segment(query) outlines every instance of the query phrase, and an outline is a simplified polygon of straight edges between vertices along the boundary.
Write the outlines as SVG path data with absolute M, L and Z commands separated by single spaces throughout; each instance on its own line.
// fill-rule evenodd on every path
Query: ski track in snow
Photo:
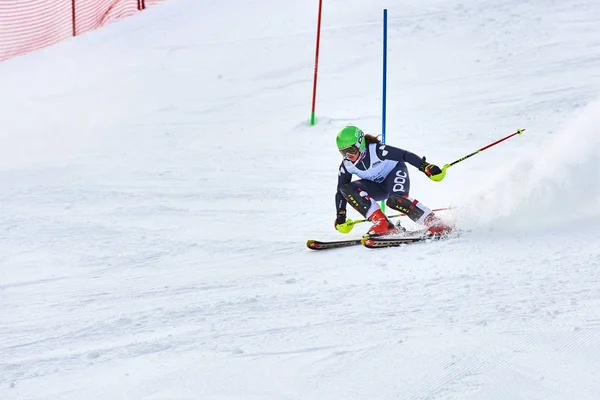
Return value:
M 0 65 L 0 85 L 15 97 L 2 98 L 0 166 L 0 399 L 280 400 L 321 399 L 595 399 L 600 391 L 600 252 L 598 248 L 600 182 L 598 173 L 600 94 L 598 4 L 590 1 L 466 1 L 459 4 L 433 0 L 399 6 L 379 2 L 330 1 L 325 6 L 317 126 L 306 126 L 313 65 L 315 12 L 301 4 L 263 0 L 251 6 L 172 1 L 91 34 Z M 527 132 L 452 167 L 443 183 L 433 183 L 411 168 L 412 194 L 431 207 L 453 206 L 447 216 L 471 231 L 451 240 L 374 251 L 358 247 L 320 252 L 306 250 L 305 240 L 340 238 L 333 228 L 335 173 L 339 160 L 332 137 L 342 124 L 355 123 L 374 133 L 380 129 L 380 8 L 390 7 L 388 141 L 440 164 L 457 159 L 522 127 Z M 359 236 L 367 227 L 362 223 L 347 237 Z
M 588 254 L 578 253 L 568 269 L 561 261 L 574 258 L 573 251 L 558 247 L 561 237 L 537 235 L 532 242 L 523 237 L 519 248 L 512 239 L 493 241 L 493 246 L 478 238 L 461 238 L 442 243 L 415 245 L 400 250 L 411 265 L 387 259 L 399 249 L 377 250 L 371 266 L 315 266 L 313 260 L 319 253 L 309 253 L 277 273 L 220 276 L 219 281 L 185 282 L 190 277 L 180 276 L 177 286 L 150 287 L 131 276 L 126 280 L 110 281 L 106 272 L 93 278 L 99 287 L 111 287 L 109 294 L 91 290 L 84 296 L 80 291 L 81 284 L 91 285 L 78 277 L 30 284 L 28 292 L 20 286 L 2 288 L 8 299 L 18 289 L 20 305 L 29 291 L 31 309 L 44 316 L 42 322 L 32 318 L 25 321 L 12 312 L 11 303 L 5 304 L 5 324 L 21 334 L 14 342 L 4 341 L 0 350 L 12 362 L 2 365 L 3 384 L 70 373 L 115 362 L 167 354 L 174 358 L 190 353 L 200 355 L 217 368 L 226 368 L 232 357 L 243 365 L 274 363 L 284 365 L 298 357 L 306 365 L 298 370 L 312 397 L 323 398 L 342 393 L 361 398 L 361 375 L 370 370 L 368 388 L 380 382 L 389 392 L 380 393 L 382 399 L 398 390 L 410 398 L 450 398 L 467 396 L 481 386 L 494 387 L 490 374 L 515 375 L 514 364 L 524 369 L 518 376 L 527 387 L 527 380 L 544 380 L 544 374 L 537 372 L 541 364 L 530 361 L 544 355 L 549 348 L 566 359 L 565 369 L 583 361 L 569 355 L 569 351 L 580 352 L 596 343 L 600 313 L 592 311 L 599 301 L 597 267 L 600 258 L 594 248 Z M 360 258 L 365 249 L 342 250 L 344 259 Z M 553 380 L 548 391 L 549 398 L 561 386 Z M 572 240 L 576 250 L 576 241 L 587 242 L 587 234 Z M 240 394 L 252 389 L 241 381 Z M 494 252 L 496 263 L 489 265 L 488 254 Z M 130 312 L 115 313 L 125 303 Z M 528 251 L 535 255 L 545 253 L 544 258 L 530 258 Z M 469 261 L 457 265 L 454 260 L 461 257 Z M 421 373 L 408 373 L 417 364 Z M 47 328 L 40 332 L 37 324 L 43 323 Z M 543 325 L 547 338 L 538 330 Z M 171 274 L 169 281 L 177 280 L 177 275 Z M 289 258 L 280 258 L 283 267 Z M 49 296 L 53 303 L 43 302 Z M 597 369 L 596 360 L 589 361 Z M 452 261 L 445 260 L 452 253 Z

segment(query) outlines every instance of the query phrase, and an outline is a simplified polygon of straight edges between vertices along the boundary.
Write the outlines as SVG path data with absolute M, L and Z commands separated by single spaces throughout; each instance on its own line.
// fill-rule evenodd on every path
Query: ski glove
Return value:
M 342 224 L 346 222 L 346 210 L 338 210 L 336 215 L 336 219 L 334 223 L 334 228 L 335 226 L 337 230 L 337 225 Z
M 425 157 L 423 157 L 419 170 L 423 172 L 431 179 L 435 181 L 440 181 L 444 178 L 446 173 L 445 169 L 441 169 L 437 165 L 433 164 L 427 162 Z

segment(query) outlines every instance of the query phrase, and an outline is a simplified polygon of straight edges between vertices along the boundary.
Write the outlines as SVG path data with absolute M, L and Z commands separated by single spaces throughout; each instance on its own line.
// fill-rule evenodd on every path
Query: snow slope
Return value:
M 0 64 L 0 304 L 0 399 L 280 400 L 284 399 L 597 399 L 600 392 L 600 253 L 598 249 L 600 177 L 596 171 L 600 148 L 600 3 L 589 0 L 501 1 L 324 1 L 316 127 L 309 127 L 317 4 L 263 0 L 247 2 L 172 0 L 137 16 L 44 50 Z M 453 240 L 374 251 L 360 248 L 315 253 L 304 248 L 307 238 L 340 238 L 333 228 L 336 171 L 340 160 L 333 139 L 343 124 L 354 123 L 375 134 L 381 130 L 381 9 L 389 9 L 388 142 L 413 151 L 438 164 L 449 163 L 523 127 L 526 132 L 450 168 L 446 180 L 436 184 L 412 169 L 412 195 L 432 207 L 453 206 L 452 218 L 471 232 Z M 358 236 L 367 229 L 363 224 L 348 236 Z

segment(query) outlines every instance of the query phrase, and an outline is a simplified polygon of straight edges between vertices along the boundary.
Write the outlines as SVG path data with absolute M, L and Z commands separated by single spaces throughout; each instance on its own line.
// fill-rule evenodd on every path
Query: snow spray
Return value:
M 521 230 L 557 227 L 566 224 L 600 218 L 600 174 L 597 169 L 600 164 L 600 100 L 596 100 L 581 110 L 549 139 L 542 143 L 534 153 L 529 152 L 492 180 L 471 198 L 471 202 L 464 207 L 459 218 L 470 226 L 493 226 L 505 229 L 517 229 Z

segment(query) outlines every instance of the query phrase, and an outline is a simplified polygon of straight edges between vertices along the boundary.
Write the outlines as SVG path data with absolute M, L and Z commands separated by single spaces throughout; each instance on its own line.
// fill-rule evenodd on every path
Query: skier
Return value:
M 444 223 L 425 205 L 409 196 L 410 180 L 406 163 L 417 168 L 433 180 L 439 181 L 443 179 L 446 171 L 411 152 L 384 144 L 375 136 L 366 134 L 356 126 L 347 126 L 338 133 L 336 139 L 337 147 L 344 158 L 339 168 L 337 190 L 335 198 L 337 212 L 335 227 L 346 222 L 346 208 L 347 202 L 373 224 L 366 234 L 370 236 L 389 235 L 406 231 L 400 225 L 395 226 L 382 211 L 377 201 L 387 200 L 386 204 L 391 208 L 406 214 L 413 221 L 427 227 L 427 233 L 433 235 L 441 235 L 451 232 L 452 228 Z M 352 181 L 353 173 L 362 179 Z

